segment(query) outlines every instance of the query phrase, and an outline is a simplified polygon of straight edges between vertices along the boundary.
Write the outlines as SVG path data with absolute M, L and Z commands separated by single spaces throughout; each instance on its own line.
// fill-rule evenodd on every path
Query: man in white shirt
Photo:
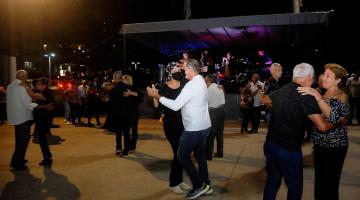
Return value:
M 87 96 L 89 88 L 87 80 L 82 80 L 80 85 L 77 87 L 78 89 L 77 91 L 80 99 L 77 116 L 78 120 L 78 124 L 80 125 L 82 124 L 81 120 L 81 116 L 86 114 L 88 111 L 88 105 Z
M 208 175 L 208 170 L 206 157 L 207 149 L 207 139 L 209 135 L 211 127 L 211 123 L 208 108 L 207 86 L 202 76 L 199 75 L 200 69 L 200 65 L 198 61 L 190 58 L 185 68 L 185 78 L 189 80 L 189 81 L 184 87 L 178 97 L 174 100 L 168 99 L 159 95 L 158 91 L 154 86 L 147 88 L 148 95 L 157 99 L 165 106 L 175 111 L 182 109 L 181 110 L 183 124 L 185 129 L 180 139 L 180 142 L 178 150 L 178 158 L 189 176 L 194 189 L 187 194 L 187 199 L 194 199 L 204 194 L 210 194 L 214 191 L 210 186 L 210 181 Z M 191 158 L 191 154 L 193 151 L 198 162 L 199 170 L 197 170 Z
M 211 133 L 208 142 L 208 149 L 207 160 L 211 160 L 214 155 L 214 157 L 223 157 L 223 135 L 225 115 L 224 109 L 225 105 L 225 97 L 224 90 L 221 85 L 215 84 L 215 77 L 212 73 L 206 76 L 206 81 L 208 88 L 208 98 L 209 112 L 212 126 L 211 129 Z M 214 149 L 214 141 L 216 137 L 217 148 L 217 152 L 213 155 Z
M 261 110 L 261 104 L 260 100 L 261 92 L 263 89 L 264 84 L 261 81 L 260 83 L 260 78 L 259 74 L 255 73 L 251 76 L 250 86 L 251 94 L 253 97 L 253 108 L 252 106 L 253 113 L 251 121 L 252 127 L 250 133 L 257 133 L 260 124 Z
M 13 154 L 10 166 L 16 170 L 27 169 L 25 158 L 26 151 L 29 143 L 30 135 L 30 128 L 32 124 L 33 116 L 32 111 L 36 108 L 48 109 L 50 110 L 54 107 L 51 105 L 38 106 L 38 104 L 32 102 L 32 98 L 30 97 L 26 87 L 26 83 L 28 76 L 27 72 L 23 70 L 16 71 L 16 79 L 12 83 L 8 85 L 6 92 L 7 112 L 8 123 L 15 126 L 15 150 Z

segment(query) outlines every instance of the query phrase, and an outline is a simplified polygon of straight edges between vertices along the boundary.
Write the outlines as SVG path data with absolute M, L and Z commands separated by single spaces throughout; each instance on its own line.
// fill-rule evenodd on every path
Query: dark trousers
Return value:
M 81 121 L 80 109 L 80 105 L 77 103 L 73 103 L 69 102 L 70 108 L 70 118 L 72 123 L 75 123 L 76 117 L 78 120 L 79 125 Z
M 303 160 L 301 151 L 289 151 L 274 143 L 267 140 L 264 145 L 264 152 L 266 159 L 267 180 L 265 185 L 263 197 L 264 200 L 275 200 L 276 198 L 277 192 L 281 184 L 282 177 L 284 178 L 288 191 L 287 200 L 299 200 L 302 198 L 303 182 Z
M 272 113 L 270 108 L 269 108 L 265 110 L 267 111 L 266 112 L 265 116 L 266 120 L 266 123 L 268 126 L 271 118 L 271 115 Z
M 182 134 L 183 130 L 183 128 L 181 124 L 180 126 L 178 121 L 178 123 L 167 123 L 166 119 L 164 119 L 164 129 L 165 135 L 169 142 L 171 146 L 173 153 L 173 159 L 171 163 L 171 166 L 169 178 L 169 185 L 170 187 L 174 187 L 178 185 L 183 182 L 183 167 L 180 162 L 178 158 L 177 153 L 178 151 L 180 138 Z
M 97 125 L 100 125 L 100 114 L 99 107 L 98 109 L 100 103 L 97 104 L 98 101 L 94 101 L 96 102 L 88 102 L 86 106 L 86 115 L 88 119 L 88 125 L 91 125 L 91 120 L 94 115 L 96 120 Z
M 246 131 L 247 131 L 248 127 L 248 126 L 250 119 L 252 119 L 253 112 L 251 108 L 247 107 L 243 108 L 240 108 L 241 113 L 242 111 L 243 116 L 241 130 L 241 132 Z
M 315 174 L 315 200 L 339 200 L 339 191 L 338 193 L 339 187 L 340 179 L 345 157 L 347 152 L 348 147 L 328 148 L 323 148 L 318 146 L 314 146 L 314 152 Z
M 4 102 L 0 102 L 0 124 L 4 122 L 6 119 L 6 103 Z
M 217 155 L 223 155 L 223 140 L 224 122 L 225 118 L 224 107 L 219 107 L 221 108 L 209 109 L 209 112 L 212 126 L 211 129 L 210 135 L 208 139 L 208 153 L 207 158 L 211 160 L 214 150 L 214 142 L 216 137 L 217 149 Z
M 180 138 L 180 142 L 177 154 L 180 161 L 183 167 L 189 176 L 192 183 L 194 189 L 200 188 L 204 184 L 211 184 L 208 175 L 208 169 L 206 156 L 207 152 L 207 139 L 210 133 L 210 128 L 198 131 L 184 131 Z M 191 158 L 191 153 L 194 152 L 196 158 L 198 163 L 198 171 L 196 168 Z
M 48 159 L 52 158 L 52 155 L 50 151 L 49 146 L 47 139 L 47 136 L 50 132 L 51 120 L 45 118 L 43 119 L 36 120 L 36 122 L 35 126 L 37 126 L 37 134 L 42 154 L 44 159 Z
M 138 128 L 139 114 L 140 113 L 136 112 L 132 114 L 131 115 L 131 120 L 130 124 L 131 132 L 131 144 L 130 149 L 132 150 L 136 150 L 136 147 L 138 135 Z
M 29 143 L 30 137 L 30 130 L 32 123 L 31 121 L 27 121 L 23 123 L 18 125 L 15 125 L 15 150 L 12 157 L 11 164 L 13 166 L 20 166 L 24 165 L 25 156 L 27 148 Z
M 131 143 L 130 137 L 130 133 L 129 135 L 130 128 L 128 124 L 121 127 L 119 128 L 115 131 L 116 135 L 116 150 L 122 150 L 122 136 L 124 136 L 124 144 L 123 155 L 127 155 L 130 149 L 130 141 Z
M 251 119 L 250 120 L 252 124 L 252 129 L 253 131 L 257 131 L 259 127 L 260 124 L 261 112 L 262 107 L 260 106 L 258 107 L 254 107 L 252 108 L 253 114 Z

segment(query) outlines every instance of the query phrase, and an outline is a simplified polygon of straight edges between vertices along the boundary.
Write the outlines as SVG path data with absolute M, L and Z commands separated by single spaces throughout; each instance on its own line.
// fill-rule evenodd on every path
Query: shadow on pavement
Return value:
M 166 137 L 163 135 L 154 134 L 148 133 L 142 133 L 140 134 L 139 132 L 138 139 L 139 140 L 166 140 Z
M 148 133 L 139 133 L 138 136 L 138 140 L 158 140 L 163 141 L 161 140 L 166 140 L 165 136 L 156 134 Z M 104 134 L 111 135 L 116 135 L 116 134 L 112 132 L 107 131 L 105 132 L 104 133 Z
M 136 151 L 134 155 L 134 157 L 130 156 L 126 158 L 128 160 L 135 161 L 143 165 L 146 169 L 147 170 L 151 172 L 153 176 L 160 180 L 164 181 L 168 181 L 169 172 L 171 163 L 171 160 L 161 158 L 148 154 L 142 152 Z
M 48 144 L 51 145 L 58 145 L 63 143 L 61 142 L 67 141 L 59 136 L 55 135 L 47 135 Z M 35 136 L 32 140 L 33 143 L 35 144 L 39 144 L 38 138 L 36 137 Z
M 47 199 L 70 200 L 76 200 L 80 199 L 81 194 L 78 188 L 73 184 L 69 181 L 67 177 L 58 173 L 54 171 L 50 168 L 44 168 L 44 172 L 45 180 L 43 181 L 31 174 L 29 170 L 17 171 L 11 171 L 14 175 L 14 180 L 7 183 L 2 193 L 0 200 L 21 199 L 32 199 L 43 200 Z
M 164 190 L 160 190 L 145 197 L 133 199 L 131 200 L 153 200 L 162 199 L 162 197 L 166 196 L 172 193 L 171 190 L 167 189 L 162 189 Z
M 254 198 L 254 194 L 261 194 L 263 193 L 264 185 L 264 177 L 266 177 L 266 173 L 265 168 L 262 168 L 257 171 L 248 173 L 238 177 L 231 178 L 225 187 L 226 189 L 222 191 L 223 195 L 225 193 L 232 193 L 232 196 L 236 196 L 242 199 L 252 199 Z

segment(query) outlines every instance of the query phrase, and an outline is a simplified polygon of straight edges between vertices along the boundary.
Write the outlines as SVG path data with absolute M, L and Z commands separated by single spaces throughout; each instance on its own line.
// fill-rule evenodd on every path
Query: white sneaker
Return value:
M 179 186 L 171 187 L 171 188 L 173 192 L 180 195 L 185 193 L 185 191 L 178 185 Z
M 208 191 L 204 194 L 207 195 L 211 195 L 212 194 L 214 190 L 213 189 L 210 185 L 208 185 L 209 187 Z
M 66 124 L 68 125 L 70 125 L 73 124 L 69 121 L 68 120 Z
M 178 185 L 182 190 L 191 190 L 192 188 L 193 187 L 183 182 Z

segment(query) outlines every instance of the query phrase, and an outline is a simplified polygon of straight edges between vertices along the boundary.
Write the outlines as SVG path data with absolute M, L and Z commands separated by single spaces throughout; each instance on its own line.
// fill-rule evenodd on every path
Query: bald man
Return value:
M 6 92 L 7 112 L 8 123 L 15 126 L 15 150 L 12 157 L 10 167 L 16 170 L 20 170 L 27 169 L 25 158 L 26 151 L 29 143 L 30 135 L 30 128 L 32 123 L 33 117 L 33 112 L 32 112 L 35 108 L 46 109 L 52 110 L 53 106 L 45 105 L 40 106 L 32 101 L 33 100 L 31 96 L 35 97 L 32 93 L 28 94 L 27 84 L 28 74 L 25 70 L 20 70 L 16 72 L 16 79 L 12 83 L 8 85 Z

